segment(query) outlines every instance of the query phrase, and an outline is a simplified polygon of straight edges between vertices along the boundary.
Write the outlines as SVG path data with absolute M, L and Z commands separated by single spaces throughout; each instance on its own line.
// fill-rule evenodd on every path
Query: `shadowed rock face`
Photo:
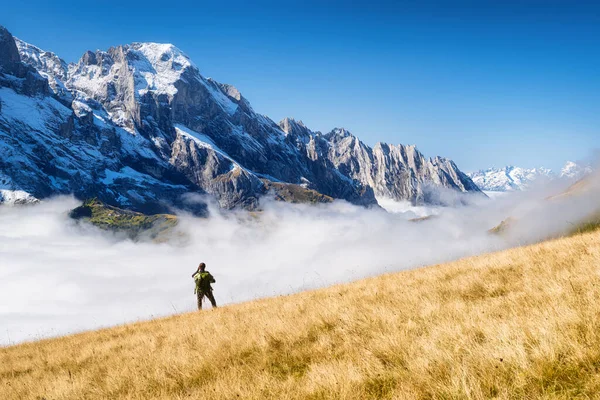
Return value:
M 18 65 L 20 62 L 20 58 L 18 50 L 12 36 L 5 28 L 0 26 L 0 55 L 3 55 L 0 58 L 0 71 L 9 74 L 14 74 Z
M 187 203 L 184 195 L 191 192 L 214 197 L 223 208 L 242 207 L 252 209 L 257 206 L 259 197 L 268 192 L 269 182 L 299 185 L 327 196 L 366 206 L 376 205 L 375 193 L 401 199 L 420 200 L 419 191 L 412 190 L 422 181 L 467 191 L 471 189 L 453 164 L 447 164 L 444 176 L 420 155 L 412 160 L 379 154 L 345 131 L 338 130 L 326 135 L 312 132 L 302 124 L 288 119 L 278 125 L 268 118 L 256 113 L 236 88 L 202 76 L 191 60 L 177 48 L 169 44 L 139 43 L 111 48 L 106 51 L 86 52 L 76 64 L 68 65 L 56 55 L 14 38 L 3 27 L 0 36 L 0 142 L 8 156 L 0 160 L 0 172 L 6 177 L 6 190 L 21 190 L 39 198 L 59 193 L 72 193 L 81 198 L 96 197 L 109 204 L 132 209 L 156 212 L 168 210 L 172 206 L 191 208 L 203 207 Z M 285 193 L 301 193 L 295 189 Z

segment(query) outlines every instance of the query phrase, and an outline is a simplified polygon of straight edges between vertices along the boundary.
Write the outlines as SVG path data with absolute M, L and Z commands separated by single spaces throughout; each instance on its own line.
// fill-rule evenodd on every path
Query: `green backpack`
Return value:
M 198 290 L 203 291 L 207 291 L 211 289 L 211 288 L 210 284 L 215 282 L 214 278 L 212 276 L 209 272 L 205 271 L 203 272 L 199 272 L 194 275 L 194 280 L 196 284 L 195 294 Z

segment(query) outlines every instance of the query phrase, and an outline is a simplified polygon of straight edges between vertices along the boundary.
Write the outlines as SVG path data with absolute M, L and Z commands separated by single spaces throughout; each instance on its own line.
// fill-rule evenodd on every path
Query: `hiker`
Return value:
M 201 262 L 197 270 L 192 276 L 195 282 L 195 292 L 194 292 L 197 296 L 197 305 L 199 310 L 203 309 L 202 308 L 202 301 L 205 295 L 209 299 L 214 309 L 217 305 L 214 297 L 212 291 L 211 283 L 215 283 L 216 281 L 212 275 L 207 271 L 205 270 L 206 266 L 205 263 Z

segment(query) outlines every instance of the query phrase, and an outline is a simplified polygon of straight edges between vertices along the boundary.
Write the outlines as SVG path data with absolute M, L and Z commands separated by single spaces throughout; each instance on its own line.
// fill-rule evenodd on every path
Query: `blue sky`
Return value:
M 205 75 L 237 86 L 255 109 L 277 121 L 288 115 L 303 120 L 311 129 L 325 131 L 342 125 L 371 145 L 379 141 L 417 145 L 427 156 L 442 155 L 454 159 L 463 171 L 505 165 L 561 167 L 566 159 L 583 159 L 600 146 L 600 5 L 596 2 L 538 0 L 510 1 L 448 1 L 380 2 L 244 1 L 211 2 L 189 1 L 52 2 L 33 0 L 2 5 L 1 22 L 16 36 L 71 61 L 76 61 L 84 52 L 137 41 L 171 42 L 186 52 Z

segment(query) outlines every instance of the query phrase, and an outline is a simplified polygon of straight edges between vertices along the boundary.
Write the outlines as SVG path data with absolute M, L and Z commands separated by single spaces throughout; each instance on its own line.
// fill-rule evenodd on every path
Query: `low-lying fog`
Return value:
M 391 212 L 358 208 L 343 202 L 319 206 L 295 205 L 273 202 L 263 204 L 264 211 L 258 218 L 242 213 L 221 214 L 213 209 L 212 218 L 202 219 L 181 215 L 180 229 L 187 233 L 187 244 L 158 244 L 118 240 L 112 235 L 90 227 L 82 227 L 68 219 L 67 212 L 79 204 L 71 198 L 58 198 L 28 207 L 0 207 L 0 345 L 188 311 L 196 309 L 192 275 L 199 262 L 204 261 L 216 279 L 214 295 L 221 305 L 262 297 L 290 293 L 374 275 L 427 265 L 534 241 L 572 228 L 575 223 L 595 210 L 597 197 L 592 194 L 555 201 L 543 200 L 547 195 L 561 188 L 553 187 L 488 199 L 471 199 L 471 205 L 454 208 L 411 207 L 407 204 L 381 201 Z M 521 221 L 511 236 L 503 237 L 486 233 L 509 216 L 516 217 Z M 408 220 L 435 213 L 435 218 L 414 222 Z

